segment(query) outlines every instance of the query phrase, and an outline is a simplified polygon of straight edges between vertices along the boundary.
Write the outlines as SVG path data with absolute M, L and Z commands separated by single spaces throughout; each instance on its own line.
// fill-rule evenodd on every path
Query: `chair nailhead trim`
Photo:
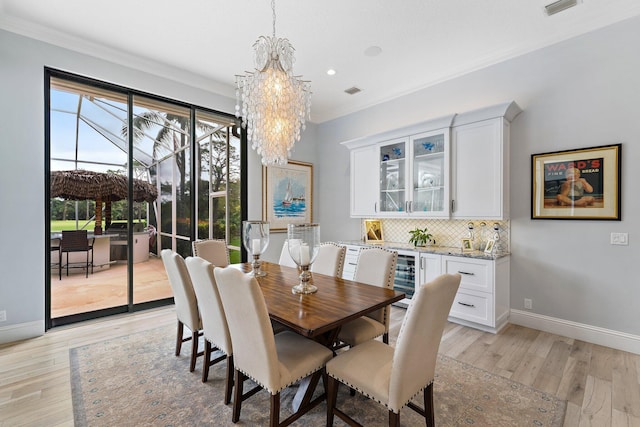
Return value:
M 379 403 L 395 413 L 399 413 L 399 410 L 397 411 L 390 408 L 387 402 L 383 402 L 375 397 L 370 395 L 362 390 L 356 386 L 341 378 L 333 374 L 328 372 L 328 375 L 349 387 L 357 391 L 361 394 Z M 433 383 L 433 379 L 423 387 L 423 389 L 419 390 L 402 405 L 400 409 L 405 406 L 412 400 L 417 396 L 427 387 Z
M 296 379 L 295 379 L 288 383 L 282 386 L 277 390 L 273 391 L 245 371 L 239 368 L 234 367 L 265 390 L 274 395 L 293 384 L 323 368 L 322 364 L 321 366 L 310 371 Z

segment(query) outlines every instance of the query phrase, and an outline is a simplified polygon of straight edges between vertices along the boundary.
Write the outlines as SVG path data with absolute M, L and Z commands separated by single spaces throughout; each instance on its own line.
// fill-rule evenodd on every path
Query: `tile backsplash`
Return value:
M 484 250 L 487 240 L 497 237 L 495 251 L 503 253 L 509 253 L 510 231 L 510 224 L 508 220 L 479 220 L 419 219 L 380 219 L 382 228 L 384 242 L 408 243 L 410 236 L 409 231 L 417 227 L 422 228 L 427 227 L 429 231 L 434 237 L 437 246 L 461 248 L 461 239 L 472 237 L 475 248 L 479 250 Z M 364 221 L 361 221 L 361 235 L 364 236 Z M 497 224 L 498 231 L 494 231 L 494 224 Z M 472 224 L 473 230 L 468 229 Z

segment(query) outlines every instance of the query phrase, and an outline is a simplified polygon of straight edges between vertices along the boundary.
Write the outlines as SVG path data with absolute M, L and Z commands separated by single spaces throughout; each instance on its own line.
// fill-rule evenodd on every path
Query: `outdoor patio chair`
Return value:
M 69 271 L 69 253 L 82 252 L 86 252 L 86 260 L 84 268 L 86 269 L 86 276 L 88 279 L 89 270 L 89 266 L 91 266 L 91 272 L 93 275 L 93 248 L 94 238 L 88 239 L 87 230 L 71 230 L 69 231 L 62 231 L 62 238 L 60 242 L 59 257 L 59 280 L 61 280 L 63 267 L 62 260 L 63 254 L 66 254 L 66 274 L 68 277 Z

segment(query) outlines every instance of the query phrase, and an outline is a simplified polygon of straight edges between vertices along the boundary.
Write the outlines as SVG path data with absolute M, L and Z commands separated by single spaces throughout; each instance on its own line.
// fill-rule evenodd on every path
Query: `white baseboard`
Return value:
M 579 323 L 528 312 L 524 311 L 511 309 L 509 322 L 515 324 L 543 331 L 608 347 L 637 354 L 640 354 L 640 336 Z
M 36 321 L 0 327 L 0 344 L 3 344 L 36 337 L 43 335 L 45 331 L 44 324 L 44 320 Z

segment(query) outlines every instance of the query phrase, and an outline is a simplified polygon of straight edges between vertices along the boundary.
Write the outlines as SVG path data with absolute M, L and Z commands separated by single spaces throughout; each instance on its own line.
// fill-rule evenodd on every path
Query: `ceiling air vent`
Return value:
M 348 94 L 353 95 L 357 93 L 361 92 L 361 89 L 354 86 L 354 87 L 349 88 L 344 91 L 345 92 Z
M 545 11 L 548 16 L 555 14 L 577 5 L 578 0 L 559 0 L 549 4 L 545 6 Z

